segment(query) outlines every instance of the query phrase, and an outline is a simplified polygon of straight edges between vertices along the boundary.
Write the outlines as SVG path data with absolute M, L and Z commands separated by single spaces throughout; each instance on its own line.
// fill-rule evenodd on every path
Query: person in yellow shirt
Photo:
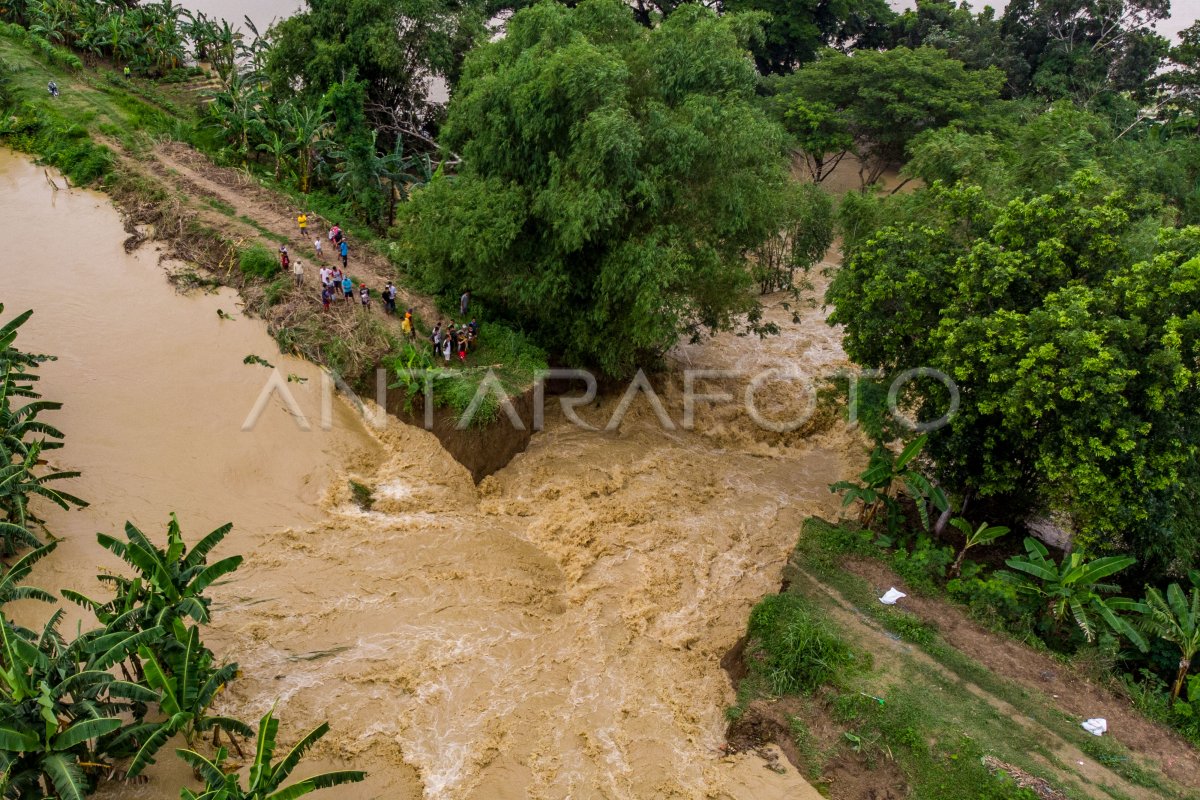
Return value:
M 301 212 L 298 216 L 297 219 L 299 226 L 301 239 L 304 240 L 307 238 L 307 223 L 308 219 L 305 213 Z

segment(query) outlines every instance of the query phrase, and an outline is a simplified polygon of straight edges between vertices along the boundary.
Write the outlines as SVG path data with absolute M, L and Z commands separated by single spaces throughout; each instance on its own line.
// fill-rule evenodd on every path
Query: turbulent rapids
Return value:
M 173 509 L 194 537 L 229 519 L 236 531 L 222 549 L 246 554 L 244 567 L 216 590 L 210 647 L 242 665 L 243 675 L 219 701 L 223 710 L 252 717 L 276 703 L 286 739 L 327 718 L 333 729 L 320 754 L 326 764 L 345 760 L 371 772 L 367 782 L 338 792 L 341 797 L 432 798 L 793 798 L 813 792 L 794 772 L 775 773 L 755 757 L 723 755 L 724 714 L 733 694 L 719 661 L 744 631 L 747 610 L 779 584 L 781 567 L 805 516 L 837 509 L 827 484 L 850 474 L 860 446 L 839 421 L 818 416 L 792 434 L 759 430 L 739 405 L 701 408 L 695 430 L 664 430 L 642 397 L 616 432 L 583 431 L 551 413 L 525 453 L 477 486 L 430 433 L 392 420 L 376 429 L 336 399 L 333 430 L 302 432 L 277 396 L 252 432 L 240 430 L 269 372 L 242 359 L 255 353 L 298 379 L 289 385 L 307 415 L 320 417 L 320 370 L 280 354 L 258 321 L 242 316 L 232 295 L 178 295 L 166 281 L 155 252 L 124 253 L 119 216 L 99 194 L 55 190 L 27 160 L 0 155 L 0 211 L 40 239 L 3 298 L 10 309 L 36 308 L 25 345 L 60 357 L 44 368 L 44 394 L 68 400 L 59 420 L 68 441 L 55 466 L 84 471 L 74 490 L 94 505 L 50 520 L 66 540 L 38 578 L 40 585 L 92 589 L 95 568 L 111 566 L 92 537 L 130 520 L 156 532 Z M 682 368 L 753 370 L 784 365 L 816 377 L 845 365 L 837 336 L 814 307 L 792 325 L 790 310 L 772 308 L 785 333 L 766 342 L 729 336 L 679 349 L 661 382 L 666 410 L 678 420 Z M 137 786 L 109 785 L 106 797 L 166 797 L 182 777 L 161 772 Z M 767 382 L 758 393 L 759 406 L 782 418 L 801 399 L 792 384 Z M 603 426 L 621 398 L 604 397 L 581 414 Z M 351 480 L 372 490 L 369 511 L 354 499 Z

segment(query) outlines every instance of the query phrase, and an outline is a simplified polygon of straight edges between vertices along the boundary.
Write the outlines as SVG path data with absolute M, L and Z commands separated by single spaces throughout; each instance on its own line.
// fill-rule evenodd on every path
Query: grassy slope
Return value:
M 873 586 L 842 567 L 854 535 L 822 520 L 809 519 L 788 568 L 789 592 L 803 598 L 811 613 L 874 657 L 870 671 L 840 670 L 836 688 L 790 701 L 792 734 L 811 777 L 818 782 L 834 762 L 887 762 L 899 768 L 913 798 L 1026 798 L 1031 796 L 1011 783 L 995 780 L 981 760 L 987 755 L 1047 781 L 1069 798 L 1191 798 L 1195 794 L 1169 780 L 1152 760 L 1132 754 L 1111 737 L 1095 738 L 1078 727 L 1080 720 L 1057 709 L 1052 698 L 992 672 L 963 655 L 914 614 L 878 603 Z M 738 706 L 731 710 L 735 733 L 754 700 L 771 695 L 761 669 L 752 664 L 749 676 L 741 683 Z M 844 732 L 836 742 L 813 736 L 812 729 L 832 725 Z M 885 699 L 883 705 L 865 695 Z

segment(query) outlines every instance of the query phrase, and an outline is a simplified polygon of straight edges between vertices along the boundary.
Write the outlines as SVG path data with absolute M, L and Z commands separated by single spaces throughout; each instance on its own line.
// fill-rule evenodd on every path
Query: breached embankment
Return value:
M 75 489 L 94 505 L 50 520 L 67 540 L 34 582 L 94 591 L 95 566 L 107 564 L 92 535 L 131 518 L 152 531 L 175 509 L 191 537 L 232 519 L 236 532 L 223 549 L 247 556 L 241 571 L 215 589 L 214 619 L 205 639 L 217 653 L 240 661 L 244 673 L 223 697 L 221 710 L 251 719 L 276 702 L 288 738 L 327 718 L 333 729 L 318 755 L 349 760 L 372 773 L 367 783 L 337 796 L 404 798 L 792 798 L 810 790 L 795 773 L 777 775 L 751 756 L 723 757 L 724 708 L 733 698 L 719 659 L 741 635 L 751 603 L 774 589 L 802 518 L 837 507 L 826 485 L 850 472 L 858 450 L 852 436 L 827 418 L 791 433 L 761 432 L 733 406 L 701 410 L 695 431 L 664 430 L 641 398 L 616 432 L 583 431 L 554 415 L 513 461 L 477 485 L 430 433 L 388 418 L 379 430 L 358 422 L 335 397 L 333 431 L 300 431 L 295 417 L 275 393 L 253 434 L 240 431 L 269 371 L 240 363 L 251 352 L 308 381 L 288 384 L 305 418 L 316 424 L 322 412 L 319 372 L 311 365 L 274 355 L 261 324 L 233 312 L 230 295 L 179 296 L 167 285 L 151 253 L 126 255 L 118 216 L 102 197 L 88 192 L 52 193 L 38 169 L 10 155 L 0 165 L 0 210 L 18 214 L 26 229 L 55 231 L 56 246 L 33 251 L 5 292 L 9 309 L 38 307 L 23 346 L 61 356 L 44 367 L 46 396 L 69 403 L 58 419 L 68 436 L 56 465 L 86 473 Z M 749 367 L 790 359 L 820 371 L 837 365 L 838 354 L 816 309 L 785 336 L 763 342 L 723 336 L 714 346 L 683 349 L 680 364 Z M 184 778 L 166 755 L 146 785 L 106 787 L 107 797 L 172 797 Z M 800 401 L 785 383 L 763 386 L 762 408 L 781 418 L 771 401 Z M 621 398 L 605 396 L 583 416 L 603 427 Z M 368 512 L 353 502 L 350 479 L 370 487 L 375 501 Z M 667 390 L 663 401 L 678 420 L 678 397 Z M 239 318 L 218 320 L 217 306 Z

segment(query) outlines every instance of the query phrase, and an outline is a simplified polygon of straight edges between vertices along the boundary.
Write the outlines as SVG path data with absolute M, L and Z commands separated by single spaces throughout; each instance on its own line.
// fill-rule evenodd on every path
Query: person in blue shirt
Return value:
M 350 277 L 347 275 L 342 282 L 342 287 L 345 299 L 350 302 L 353 298 L 353 283 Z
M 348 240 L 343 239 L 339 246 L 339 253 L 343 263 L 343 269 L 347 268 L 348 250 Z

